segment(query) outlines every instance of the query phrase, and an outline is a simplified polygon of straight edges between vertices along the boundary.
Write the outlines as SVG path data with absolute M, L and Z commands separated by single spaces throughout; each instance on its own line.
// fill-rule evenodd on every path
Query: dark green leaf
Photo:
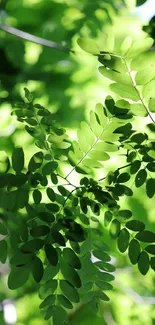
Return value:
M 122 253 L 125 252 L 128 247 L 130 238 L 129 232 L 125 229 L 127 228 L 124 228 L 120 231 L 117 241 L 118 248 Z
M 147 176 L 147 173 L 145 169 L 140 169 L 135 178 L 135 184 L 137 188 L 138 188 L 144 184 L 146 180 Z
M 140 232 L 136 235 L 136 237 L 137 239 L 143 242 L 146 242 L 151 243 L 155 242 L 155 233 L 154 233 L 150 231 L 145 230 Z
M 32 172 L 36 171 L 36 169 L 40 168 L 43 162 L 43 154 L 40 150 L 40 152 L 35 153 L 30 160 L 28 165 L 28 169 L 31 173 Z
M 81 287 L 81 280 L 78 274 L 69 264 L 65 263 L 65 261 L 61 263 L 61 271 L 65 279 L 68 281 L 74 286 L 78 288 Z
M 110 236 L 113 238 L 117 238 L 118 235 L 120 231 L 120 226 L 121 228 L 120 222 L 116 219 L 114 219 L 111 224 L 110 227 Z
M 41 202 L 42 196 L 41 192 L 37 189 L 36 188 L 33 192 L 33 199 L 35 204 L 39 204 Z
M 138 241 L 134 239 L 132 239 L 129 245 L 129 252 L 128 252 L 130 260 L 133 265 L 137 263 L 138 262 L 138 258 L 140 253 L 140 245 Z
M 8 278 L 8 285 L 9 289 L 14 290 L 24 285 L 27 281 L 29 277 L 29 269 L 25 266 L 21 266 L 23 267 L 14 267 L 11 271 Z
M 154 172 L 155 172 L 155 162 L 151 162 L 147 164 L 146 167 L 149 171 Z
M 42 171 L 42 172 L 44 175 L 48 175 L 52 174 L 53 171 L 56 170 L 57 166 L 58 168 L 58 163 L 56 161 L 52 161 L 47 163 L 43 166 Z
M 98 267 L 98 268 L 107 272 L 114 272 L 115 270 L 114 264 L 113 266 L 112 264 L 100 261 L 98 261 L 93 264 Z
M 61 233 L 52 229 L 52 236 L 54 240 L 54 242 L 55 242 L 61 246 L 65 246 L 66 245 L 64 237 Z
M 72 309 L 73 307 L 72 303 L 63 295 L 58 295 L 57 297 L 60 304 L 64 307 L 68 309 Z
M 101 281 L 104 281 L 109 282 L 114 280 L 115 278 L 113 275 L 105 272 L 99 272 L 98 276 Z
M 95 249 L 94 251 L 93 249 L 93 254 L 94 256 L 102 261 L 103 261 L 107 262 L 111 260 L 110 256 L 108 254 L 101 250 L 97 249 Z
M 139 144 L 140 144 L 144 141 L 146 140 L 146 135 L 142 133 L 139 133 L 132 135 L 130 139 L 132 141 L 130 142 L 135 142 Z
M 155 257 L 151 257 L 150 264 L 151 268 L 155 271 Z
M 74 268 L 79 269 L 81 268 L 81 263 L 78 257 L 74 252 L 72 249 L 67 247 L 68 248 L 64 248 L 63 251 L 63 257 L 66 262 L 71 266 Z
M 52 203 L 48 203 L 44 205 L 46 206 L 46 208 L 50 211 L 54 212 L 58 212 L 60 208 L 58 204 Z
M 155 255 L 155 245 L 147 245 L 149 246 L 145 247 L 145 251 L 146 251 L 151 254 L 154 255 Z
M 12 257 L 10 261 L 10 264 L 12 264 L 16 266 L 22 265 L 21 266 L 26 264 L 32 259 L 33 255 L 31 254 L 25 254 L 20 251 L 16 251 L 16 252 Z
M 44 241 L 41 239 L 33 239 L 35 240 L 31 240 L 26 243 L 23 244 L 20 248 L 21 251 L 27 253 L 33 253 L 41 249 L 44 244 Z
M 154 196 L 155 192 L 155 179 L 153 178 L 149 178 L 146 183 L 146 193 L 149 198 L 152 198 Z
M 139 160 L 135 160 L 132 164 L 130 168 L 130 173 L 133 174 L 137 173 L 137 172 L 139 169 L 141 165 L 141 161 Z
M 55 265 L 57 266 L 49 265 L 45 268 L 44 273 L 42 280 L 42 282 L 48 282 L 46 281 L 50 280 L 56 276 L 59 271 L 59 264 Z
M 113 288 L 114 287 L 110 284 L 106 282 L 102 281 L 97 281 L 95 284 L 101 289 L 105 291 L 106 290 L 112 290 Z
M 17 174 L 21 172 L 24 167 L 24 153 L 22 148 L 14 148 L 12 155 L 12 166 L 15 171 Z
M 140 254 L 138 261 L 138 268 L 141 273 L 142 274 L 144 275 L 148 272 L 149 268 L 149 258 L 148 254 L 144 251 L 143 250 Z
M 56 266 L 58 262 L 58 255 L 56 250 L 52 245 L 48 244 L 46 244 L 45 247 L 46 256 L 50 264 Z
M 1 263 L 5 264 L 4 263 L 6 262 L 8 249 L 7 242 L 5 240 L 1 240 L 0 243 L 0 259 Z
M 36 282 L 40 282 L 43 276 L 44 269 L 43 268 L 43 264 L 39 257 L 35 256 L 34 257 L 32 261 L 31 268 L 33 277 Z
M 49 234 L 50 230 L 51 229 L 47 226 L 45 225 L 38 225 L 40 226 L 36 226 L 32 228 L 31 227 L 30 234 L 34 237 L 39 237 L 44 236 L 48 234 Z
M 46 190 L 47 195 L 49 199 L 53 202 L 56 200 L 56 196 L 54 191 L 53 190 L 53 189 L 48 187 Z
M 52 213 L 41 211 L 43 212 L 38 213 L 39 220 L 40 219 L 43 221 L 47 222 L 49 224 L 53 223 L 55 220 L 54 215 Z
M 71 285 L 68 281 L 64 280 L 60 280 L 60 287 L 64 295 L 71 301 L 77 303 L 79 302 L 79 296 L 76 290 L 73 285 Z
M 128 219 L 132 217 L 132 212 L 129 210 L 120 210 L 119 213 L 119 215 L 121 218 Z
M 56 296 L 52 294 L 48 296 L 47 296 L 44 300 L 40 305 L 39 307 L 40 309 L 48 307 L 50 304 L 50 306 L 54 305 L 55 300 Z
M 117 183 L 122 183 L 126 182 L 130 179 L 130 175 L 127 173 L 123 173 L 119 175 L 117 179 Z
M 105 227 L 107 227 L 111 221 L 112 219 L 112 215 L 111 211 L 106 211 L 104 215 L 104 223 Z
M 62 307 L 58 306 L 54 306 L 53 309 L 53 325 L 66 325 L 68 322 L 68 317 L 67 313 Z
M 140 6 L 144 4 L 147 0 L 136 0 L 136 6 Z
M 30 102 L 32 102 L 33 98 L 33 97 L 29 90 L 25 87 L 24 90 L 25 94 L 25 98 Z
M 138 220 L 130 220 L 132 221 L 128 221 L 126 224 L 126 227 L 131 230 L 136 231 L 141 231 L 145 229 L 145 224 L 142 222 Z
M 5 236 L 6 234 L 7 236 L 8 231 L 7 233 L 7 229 L 5 225 L 1 222 L 0 223 L 0 234 Z

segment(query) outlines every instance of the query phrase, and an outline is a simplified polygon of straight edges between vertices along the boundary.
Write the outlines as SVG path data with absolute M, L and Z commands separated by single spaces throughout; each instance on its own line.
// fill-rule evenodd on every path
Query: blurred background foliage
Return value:
M 27 157 L 31 156 L 34 150 L 33 141 L 25 132 L 22 124 L 16 121 L 14 117 L 10 115 L 12 107 L 23 97 L 23 88 L 27 87 L 34 95 L 35 101 L 46 107 L 52 112 L 56 113 L 55 117 L 62 126 L 68 129 L 70 136 L 74 139 L 75 132 L 81 121 L 87 118 L 87 113 L 98 102 L 103 102 L 106 95 L 110 93 L 108 88 L 109 82 L 97 72 L 98 62 L 96 58 L 81 51 L 76 42 L 78 37 L 84 36 L 98 39 L 103 45 L 104 51 L 104 39 L 113 34 L 118 44 L 127 34 L 142 40 L 146 32 L 155 38 L 155 27 L 154 18 L 149 22 L 143 21 L 135 15 L 134 6 L 143 4 L 147 1 L 121 0 L 49 0 L 0 0 L 0 20 L 4 23 L 40 37 L 55 41 L 75 50 L 76 54 L 69 54 L 61 52 L 22 40 L 0 30 L 0 150 L 11 153 L 14 146 L 23 146 Z M 108 232 L 105 231 L 105 237 L 109 244 L 113 253 L 113 259 L 117 268 L 114 289 L 109 295 L 111 299 L 109 303 L 104 303 L 101 307 L 101 317 L 97 317 L 88 306 L 80 306 L 70 314 L 70 325 L 104 325 L 103 314 L 108 325 L 155 325 L 155 311 L 153 307 L 155 300 L 155 276 L 151 270 L 145 277 L 138 272 L 137 267 L 131 266 L 126 253 L 120 254 L 116 247 L 116 243 L 109 238 Z M 17 314 L 17 320 L 10 320 L 10 324 L 25 325 L 38 325 L 51 324 L 51 321 L 43 321 L 43 316 L 38 309 L 39 301 L 37 292 L 38 288 L 31 278 L 24 288 L 11 292 L 6 285 L 6 279 L 9 265 L 0 266 L 0 301 L 1 305 L 0 320 L 1 325 L 8 324 L 4 318 L 5 307 L 10 299 L 14 302 Z M 134 197 L 125 202 L 121 201 L 123 206 L 127 205 L 131 208 L 136 219 L 144 220 L 148 230 L 155 230 L 154 217 L 155 207 L 150 205 L 150 200 L 146 198 L 142 188 L 135 192 Z M 113 168 L 112 164 L 119 167 L 121 161 L 113 161 L 109 167 Z

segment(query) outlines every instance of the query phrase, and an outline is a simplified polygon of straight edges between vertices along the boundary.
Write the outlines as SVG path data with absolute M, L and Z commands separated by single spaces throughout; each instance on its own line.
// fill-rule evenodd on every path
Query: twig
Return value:
M 52 48 L 54 48 L 60 51 L 66 52 L 67 53 L 72 52 L 70 53 L 74 53 L 74 51 L 58 43 L 51 41 L 50 41 L 46 39 L 35 36 L 31 34 L 9 26 L 4 24 L 0 24 L 0 29 L 6 32 L 16 36 L 23 39 L 45 46 Z

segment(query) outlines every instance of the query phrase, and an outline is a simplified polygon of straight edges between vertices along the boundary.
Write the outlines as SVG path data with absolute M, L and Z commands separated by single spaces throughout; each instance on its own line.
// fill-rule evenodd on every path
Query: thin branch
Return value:
M 46 39 L 35 36 L 31 34 L 9 26 L 4 24 L 0 24 L 0 29 L 10 34 L 14 35 L 18 37 L 34 43 L 35 43 L 48 47 L 56 49 L 63 52 L 70 53 L 68 52 L 74 53 L 74 51 L 58 43 L 51 41 L 50 41 Z

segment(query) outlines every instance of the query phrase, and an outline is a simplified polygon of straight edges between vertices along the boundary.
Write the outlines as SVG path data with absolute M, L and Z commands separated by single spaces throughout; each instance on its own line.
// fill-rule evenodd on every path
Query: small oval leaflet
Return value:
M 110 236 L 113 238 L 117 238 L 118 235 L 120 231 L 120 226 L 121 228 L 120 222 L 116 219 L 114 219 L 111 224 L 110 227 Z
M 53 202 L 56 200 L 56 196 L 54 190 L 53 189 L 48 187 L 46 190 L 47 195 L 49 199 Z
M 56 296 L 52 294 L 48 296 L 44 299 L 44 300 L 40 305 L 39 307 L 40 309 L 48 307 L 49 305 L 52 306 L 54 304 Z
M 60 304 L 64 307 L 68 309 L 72 309 L 73 307 L 72 303 L 63 295 L 58 295 L 57 297 Z
M 41 239 L 37 239 L 39 238 L 32 240 L 31 240 L 23 244 L 20 248 L 20 250 L 26 253 L 33 253 L 41 249 L 44 244 L 44 241 Z
M 60 287 L 63 293 L 67 298 L 73 302 L 78 303 L 79 301 L 79 296 L 76 289 L 75 289 L 73 285 L 71 285 L 68 281 L 64 280 L 60 280 Z
M 53 264 L 51 265 L 56 266 L 58 262 L 58 255 L 56 250 L 52 245 L 48 244 L 45 245 L 45 250 L 47 258 L 50 264 Z
M 54 306 L 53 309 L 53 325 L 64 325 L 68 323 L 68 317 L 67 313 L 62 307 L 58 306 Z
M 40 150 L 40 152 L 35 153 L 31 158 L 28 165 L 28 170 L 32 172 L 36 171 L 36 169 L 40 168 L 42 164 L 43 160 L 43 154 Z
M 57 166 L 58 168 L 58 163 L 56 161 L 52 161 L 47 163 L 43 166 L 42 171 L 43 175 L 48 175 L 52 174 L 53 171 L 56 170 Z
M 31 264 L 31 268 L 32 274 L 34 279 L 37 283 L 40 282 L 43 276 L 44 269 L 43 268 L 43 264 L 41 260 L 38 256 L 34 256 L 34 257 Z
M 128 219 L 131 218 L 132 214 L 133 213 L 129 210 L 120 210 L 119 212 L 119 216 L 122 218 Z
M 24 153 L 22 148 L 14 148 L 12 155 L 12 166 L 14 170 L 17 174 L 21 173 L 21 172 L 24 167 Z
M 63 256 L 64 260 L 74 268 L 79 269 L 81 268 L 81 264 L 80 260 L 77 255 L 76 255 L 72 249 L 67 247 L 68 248 L 64 248 L 63 251 Z
M 132 164 L 130 168 L 130 173 L 133 174 L 137 173 L 141 165 L 141 161 L 139 160 L 135 160 Z
M 147 173 L 145 169 L 140 169 L 135 178 L 135 184 L 137 188 L 138 188 L 144 184 L 146 180 L 147 176 Z
M 130 220 L 132 221 L 128 221 L 126 224 L 126 227 L 131 230 L 136 231 L 141 231 L 145 229 L 145 224 L 142 222 L 138 220 Z
M 153 179 L 154 178 L 149 178 L 146 183 L 146 193 L 149 198 L 152 198 L 154 196 L 155 192 L 155 178 Z
M 138 261 L 138 268 L 141 273 L 142 274 L 144 275 L 148 272 L 149 268 L 149 258 L 148 254 L 144 251 L 143 250 L 140 254 Z
M 149 246 L 145 247 L 145 251 L 146 251 L 150 254 L 155 255 L 155 245 L 147 245 Z
M 41 192 L 37 189 L 36 188 L 33 192 L 33 199 L 35 204 L 39 204 L 41 202 L 42 196 Z
M 130 179 L 130 175 L 127 173 L 123 173 L 119 175 L 117 179 L 117 183 L 122 183 L 126 182 Z
M 4 263 L 6 262 L 8 249 L 7 243 L 4 239 L 0 241 L 0 259 L 1 263 L 5 264 Z
M 9 275 L 8 280 L 8 287 L 12 290 L 14 290 L 24 285 L 27 281 L 29 277 L 29 268 L 28 268 L 24 266 L 20 267 L 16 267 L 12 268 L 12 269 Z
M 96 249 L 94 251 L 93 249 L 93 254 L 94 256 L 102 261 L 103 261 L 107 262 L 111 260 L 110 256 L 102 250 Z
M 50 230 L 50 228 L 48 226 L 44 225 L 39 225 L 37 226 L 36 226 L 32 228 L 31 227 L 30 234 L 34 237 L 41 237 L 46 235 L 49 234 Z
M 65 262 L 62 262 L 61 265 L 61 271 L 65 279 L 71 283 L 71 284 L 77 288 L 80 288 L 81 286 L 81 280 L 78 274 L 70 265 Z
M 140 245 L 138 241 L 134 239 L 132 239 L 129 245 L 129 250 L 128 252 L 129 258 L 132 264 L 134 265 L 138 262 L 138 258 L 140 253 Z
M 125 252 L 128 247 L 129 243 L 130 237 L 129 233 L 126 228 L 123 228 L 120 232 L 117 240 L 117 244 L 118 248 L 122 253 Z
M 155 233 L 152 232 L 147 230 L 146 230 L 139 232 L 136 236 L 136 237 L 139 241 L 151 243 L 155 242 Z

